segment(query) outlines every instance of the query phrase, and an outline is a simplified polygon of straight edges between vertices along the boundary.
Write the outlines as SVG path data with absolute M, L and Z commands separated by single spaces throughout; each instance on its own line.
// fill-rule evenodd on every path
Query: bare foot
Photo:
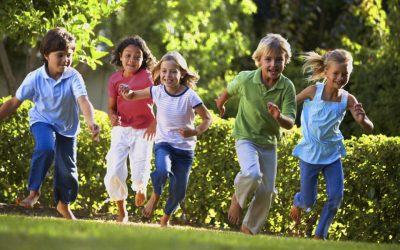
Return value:
M 294 222 L 295 222 L 296 226 L 300 224 L 301 222 L 301 208 L 298 207 L 293 205 L 290 211 L 290 216 Z
M 70 208 L 69 204 L 67 204 L 61 201 L 59 201 L 57 205 L 57 210 L 65 219 L 70 220 L 76 220 L 75 216 L 74 215 L 70 209 Z
M 235 194 L 233 194 L 231 200 L 230 209 L 229 207 L 228 215 L 228 219 L 231 224 L 233 224 L 238 225 L 240 220 L 241 208 L 238 202 Z
M 143 216 L 146 218 L 151 218 L 152 215 L 154 210 L 155 210 L 157 204 L 159 200 L 160 196 L 154 192 L 153 192 L 150 198 L 146 204 L 143 210 Z
M 118 215 L 117 222 L 119 222 L 124 223 L 124 224 L 128 222 L 128 213 L 126 209 L 126 201 L 124 200 L 120 200 L 115 203 L 117 203 L 118 211 Z
M 143 206 L 146 200 L 146 195 L 143 193 L 139 191 L 136 193 L 135 200 L 135 205 L 138 207 Z
M 248 227 L 242 224 L 241 228 L 241 232 L 248 235 L 253 235 L 253 234 Z
M 314 235 L 313 240 L 324 240 L 324 238 L 317 235 Z
M 30 191 L 29 195 L 24 199 L 21 201 L 17 200 L 17 205 L 27 208 L 33 208 L 33 206 L 37 203 L 40 196 L 40 192 L 38 191 Z
M 161 228 L 165 228 L 168 227 L 168 223 L 170 218 L 170 216 L 165 214 L 161 217 L 160 222 L 160 224 Z

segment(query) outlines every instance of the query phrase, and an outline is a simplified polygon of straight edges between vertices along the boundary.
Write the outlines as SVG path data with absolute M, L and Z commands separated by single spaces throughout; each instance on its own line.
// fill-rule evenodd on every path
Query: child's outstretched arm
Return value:
M 225 88 L 222 93 L 215 99 L 216 105 L 220 113 L 220 117 L 223 117 L 225 113 L 225 104 L 230 97 L 230 96 Z
M 9 100 L 4 103 L 0 106 L 0 121 L 2 120 L 16 111 L 22 103 L 24 101 L 22 101 L 18 99 L 14 96 Z
M 129 100 L 135 100 L 149 98 L 151 97 L 150 91 L 150 87 L 140 90 L 136 90 L 134 91 L 130 89 L 128 85 L 124 84 L 121 84 L 119 87 L 119 92 L 124 99 Z
M 353 95 L 349 94 L 348 99 L 348 108 L 350 111 L 355 121 L 360 125 L 362 129 L 368 133 L 369 133 L 373 132 L 374 126 L 371 120 L 367 117 L 365 112 L 362 106 Z
M 204 132 L 210 127 L 212 123 L 212 119 L 211 115 L 208 110 L 204 105 L 205 104 L 202 104 L 195 108 L 195 112 L 201 117 L 202 121 L 202 123 L 194 129 L 183 128 L 179 129 L 179 133 L 184 137 L 188 137 L 201 135 Z
M 78 97 L 78 103 L 81 110 L 83 114 L 85 120 L 92 134 L 92 139 L 95 141 L 99 141 L 100 128 L 98 124 L 95 122 L 94 117 L 94 109 L 87 96 L 83 94 L 83 96 Z
M 312 99 L 314 98 L 316 90 L 316 86 L 315 85 L 311 85 L 302 90 L 299 94 L 296 95 L 296 100 L 297 104 L 301 104 L 303 102 L 307 99 L 313 100 Z

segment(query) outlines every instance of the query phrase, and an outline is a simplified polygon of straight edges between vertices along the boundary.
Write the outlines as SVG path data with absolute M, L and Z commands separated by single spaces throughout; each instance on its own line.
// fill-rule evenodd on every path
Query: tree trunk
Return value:
M 26 63 L 26 74 L 32 71 L 37 68 L 38 68 L 38 64 L 39 62 L 37 58 L 37 55 L 38 51 L 39 51 L 37 46 L 33 48 L 31 48 L 29 49 L 27 54 Z
M 17 81 L 12 71 L 12 70 L 5 47 L 4 43 L 5 39 L 4 39 L 0 41 L 0 60 L 4 73 L 8 90 L 8 94 L 14 95 L 18 87 Z

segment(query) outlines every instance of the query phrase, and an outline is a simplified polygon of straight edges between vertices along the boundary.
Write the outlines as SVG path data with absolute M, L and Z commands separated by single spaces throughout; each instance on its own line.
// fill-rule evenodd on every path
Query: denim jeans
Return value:
M 66 137 L 57 133 L 52 125 L 45 123 L 37 122 L 30 127 L 35 141 L 35 147 L 32 157 L 28 183 L 28 190 L 33 191 L 39 191 L 45 177 L 51 165 L 54 161 L 54 179 L 53 183 L 54 191 L 54 199 L 56 203 L 60 200 L 67 204 L 76 200 L 78 189 L 78 176 L 76 162 L 76 137 Z
M 164 211 L 165 215 L 171 215 L 176 209 L 181 201 L 183 201 L 185 197 L 189 179 L 190 171 L 194 157 L 194 150 L 185 150 L 177 149 L 165 142 L 155 144 L 155 161 L 156 169 L 151 175 L 154 192 L 159 195 L 161 195 L 164 187 L 168 178 L 170 179 L 169 188 L 169 194 Z
M 341 204 L 343 198 L 344 180 L 341 160 L 339 159 L 330 164 L 310 164 L 300 160 L 300 192 L 294 196 L 294 205 L 304 209 L 310 209 L 315 203 L 317 198 L 318 180 L 318 175 L 322 172 L 326 183 L 327 199 L 326 203 L 321 213 L 318 225 L 315 232 L 315 235 L 323 238 L 327 238 L 329 227 Z

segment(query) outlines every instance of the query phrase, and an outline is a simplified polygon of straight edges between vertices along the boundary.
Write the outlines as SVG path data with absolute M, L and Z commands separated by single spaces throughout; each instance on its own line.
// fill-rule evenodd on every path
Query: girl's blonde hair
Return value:
M 306 79 L 309 81 L 316 81 L 325 78 L 325 70 L 332 62 L 339 63 L 347 63 L 349 68 L 350 74 L 353 68 L 352 64 L 353 60 L 351 53 L 343 49 L 335 49 L 335 50 L 328 52 L 322 56 L 317 53 L 313 51 L 304 53 L 305 54 L 299 57 L 305 61 L 303 68 L 303 73 L 309 75 Z
M 152 76 L 154 81 L 154 85 L 158 85 L 161 84 L 160 73 L 161 63 L 165 61 L 169 61 L 171 60 L 175 62 L 178 66 L 180 71 L 181 71 L 182 77 L 180 80 L 180 84 L 182 84 L 190 88 L 195 88 L 196 84 L 199 79 L 199 75 L 195 72 L 190 71 L 187 65 L 186 61 L 180 53 L 176 51 L 172 51 L 165 54 L 161 59 L 156 65 L 152 71 Z
M 277 51 L 280 53 L 284 54 L 285 61 L 285 65 L 289 63 L 292 55 L 291 52 L 291 47 L 290 45 L 285 38 L 284 38 L 279 34 L 270 33 L 261 39 L 256 50 L 254 52 L 252 56 L 253 61 L 254 60 L 257 67 L 260 67 L 261 63 L 260 62 L 263 55 L 267 54 L 272 50 Z

